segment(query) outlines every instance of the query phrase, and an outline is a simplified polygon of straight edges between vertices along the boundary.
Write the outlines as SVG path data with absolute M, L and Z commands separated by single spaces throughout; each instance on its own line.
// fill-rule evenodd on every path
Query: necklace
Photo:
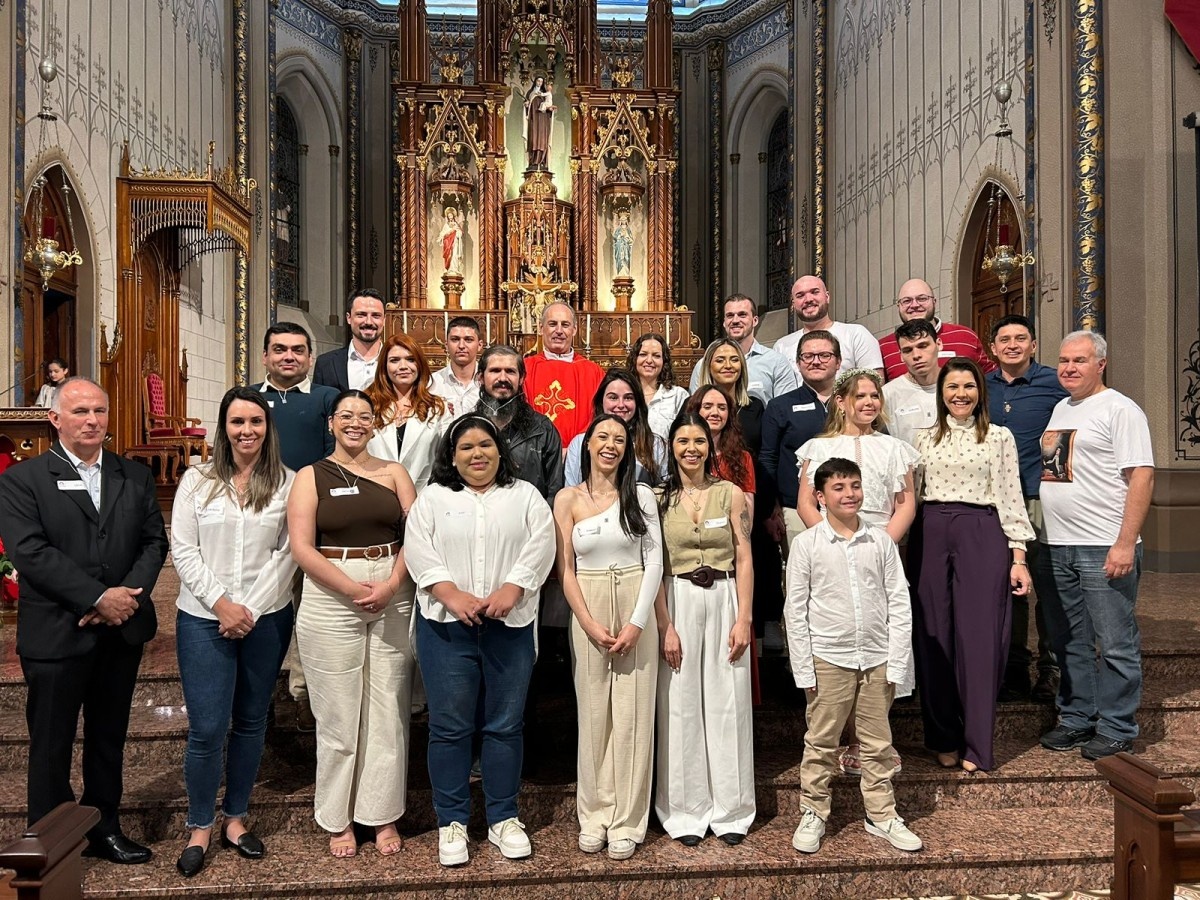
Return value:
M 683 491 L 696 513 L 700 513 L 702 506 L 701 495 L 707 490 L 708 484 L 701 487 L 695 487 L 683 486 Z

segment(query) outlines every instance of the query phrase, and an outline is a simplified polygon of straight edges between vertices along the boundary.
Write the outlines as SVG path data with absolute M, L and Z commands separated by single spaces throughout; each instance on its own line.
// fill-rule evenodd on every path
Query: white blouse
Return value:
M 483 599 L 507 582 L 525 589 L 523 595 L 503 622 L 510 627 L 521 627 L 535 621 L 541 589 L 552 567 L 556 555 L 553 519 L 549 506 L 534 487 L 520 479 L 505 487 L 494 486 L 482 495 L 466 487 L 458 491 L 432 483 L 420 493 L 407 518 L 404 551 L 408 569 L 417 586 L 417 601 L 424 618 L 441 623 L 457 622 L 455 615 L 430 594 L 429 588 L 440 582 L 453 582 L 457 588 Z
M 203 475 L 212 463 L 186 469 L 180 482 L 172 507 L 171 552 L 181 583 L 176 607 L 190 615 L 215 621 L 213 606 L 223 596 L 249 609 L 256 620 L 262 615 L 276 612 L 292 602 L 292 579 L 297 566 L 291 556 L 286 514 L 287 501 L 296 473 L 286 469 L 284 481 L 261 512 L 241 507 L 228 488 L 210 500 L 214 482 Z
M 637 495 L 647 528 L 646 535 L 631 538 L 621 528 L 619 503 L 615 503 L 603 512 L 576 522 L 572 530 L 572 545 L 576 555 L 576 571 L 602 571 L 640 565 L 644 570 L 640 590 L 629 622 L 644 630 L 649 617 L 664 572 L 662 536 L 657 503 L 653 490 L 645 485 L 637 485 Z
M 860 511 L 861 518 L 870 525 L 886 528 L 895 508 L 895 494 L 903 492 L 905 485 L 905 477 L 918 463 L 920 456 L 908 443 L 888 435 L 877 432 L 859 437 L 847 435 L 811 439 L 796 451 L 797 469 L 803 469 L 804 463 L 808 462 L 807 477 L 809 486 L 813 487 L 817 468 L 830 458 L 843 458 L 856 462 L 862 471 L 863 505 Z
M 669 387 L 660 384 L 648 405 L 648 420 L 651 430 L 664 441 L 668 440 L 670 427 L 690 396 L 689 392 L 684 388 L 678 385 Z
M 950 417 L 948 433 L 940 443 L 934 443 L 935 427 L 917 430 L 913 442 L 921 457 L 924 479 L 921 500 L 938 502 L 958 502 L 996 507 L 1010 549 L 1024 549 L 1025 543 L 1035 538 L 1024 504 L 1019 474 L 1019 462 L 1014 438 L 1007 428 L 990 423 L 985 441 L 977 442 L 973 416 L 963 424 Z
M 397 424 L 390 423 L 375 431 L 368 444 L 368 452 L 375 457 L 401 463 L 408 473 L 418 494 L 427 484 L 431 475 L 433 463 L 443 430 L 453 421 L 453 416 L 448 411 L 441 416 L 432 416 L 426 421 L 419 420 L 414 416 L 409 418 L 405 426 L 402 443 L 397 441 Z

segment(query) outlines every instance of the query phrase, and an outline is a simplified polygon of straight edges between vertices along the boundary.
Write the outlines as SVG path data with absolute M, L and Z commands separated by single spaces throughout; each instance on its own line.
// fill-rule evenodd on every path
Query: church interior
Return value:
M 276 320 L 302 323 L 320 353 L 346 344 L 344 301 L 351 288 L 375 287 L 386 299 L 387 333 L 409 333 L 440 367 L 450 318 L 475 316 L 486 343 L 537 349 L 539 316 L 551 301 L 569 302 L 578 320 L 577 350 L 607 368 L 644 332 L 664 334 L 682 379 L 720 330 L 722 299 L 739 291 L 758 303 L 765 345 L 794 329 L 789 292 L 798 276 L 819 274 L 830 287 L 833 317 L 887 335 L 897 323 L 896 290 L 910 277 L 932 285 L 941 317 L 984 334 L 1000 316 L 1021 313 L 1036 323 L 1040 361 L 1053 366 L 1061 337 L 1084 327 L 1109 339 L 1108 381 L 1147 412 L 1157 477 L 1144 535 L 1145 756 L 1194 790 L 1200 783 L 1200 621 L 1191 574 L 1200 571 L 1200 18 L 1183 0 L 94 0 L 0 0 L 0 44 L 13 48 L 0 68 L 0 174 L 8 201 L 0 230 L 0 451 L 15 460 L 46 451 L 52 436 L 45 410 L 33 406 L 51 358 L 101 383 L 112 397 L 111 449 L 152 465 L 167 501 L 184 465 L 207 454 L 221 397 L 231 385 L 261 381 L 260 336 Z M 402 859 L 329 860 L 312 819 L 311 735 L 273 730 L 256 798 L 262 828 L 281 850 L 249 872 L 216 862 L 195 884 L 174 880 L 166 849 L 148 874 L 87 868 L 85 896 L 421 896 L 566 897 L 886 897 L 1006 895 L 1106 897 L 1113 866 L 1113 811 L 1106 781 L 1090 765 L 1044 758 L 1029 749 L 1049 714 L 1043 705 L 1008 704 L 998 725 L 1005 767 L 976 780 L 907 758 L 897 788 L 931 837 L 917 862 L 877 850 L 847 829 L 819 859 L 798 859 L 785 842 L 798 802 L 795 753 L 803 728 L 783 689 L 755 719 L 762 840 L 688 854 L 663 836 L 627 868 L 572 852 L 571 710 L 548 709 L 547 763 L 529 783 L 528 817 L 540 847 L 531 868 L 485 860 L 465 871 L 437 871 L 428 854 L 429 789 L 415 777 Z M 127 752 L 127 818 L 136 834 L 170 844 L 182 833 L 181 745 L 187 732 L 167 616 L 143 667 Z M 21 686 L 10 614 L 0 623 L 0 844 L 18 835 L 23 824 Z M 901 705 L 893 715 L 898 742 L 920 742 L 919 713 Z M 847 808 L 858 789 L 842 778 L 835 789 Z

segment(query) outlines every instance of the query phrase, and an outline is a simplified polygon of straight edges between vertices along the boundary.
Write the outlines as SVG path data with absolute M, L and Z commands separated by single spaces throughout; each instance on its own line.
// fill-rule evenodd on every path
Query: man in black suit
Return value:
M 347 347 L 326 352 L 317 358 L 313 380 L 315 384 L 335 387 L 339 392 L 351 389 L 365 390 L 374 378 L 379 359 L 384 329 L 385 306 L 382 296 L 378 291 L 369 288 L 352 291 L 347 301 L 346 320 L 353 338 Z
M 75 801 L 69 777 L 80 708 L 84 709 L 83 804 L 100 809 L 100 823 L 90 832 L 88 854 L 121 863 L 147 862 L 152 853 L 122 834 L 117 816 L 122 793 L 123 755 L 135 682 L 144 646 L 156 633 L 157 622 L 151 594 L 169 547 L 150 469 L 102 449 L 108 423 L 108 396 L 95 382 L 72 377 L 58 390 L 48 417 L 60 436 L 47 453 L 8 469 L 0 478 L 0 536 L 20 575 L 17 648 L 28 689 L 26 713 L 30 736 L 28 775 L 28 819 L 33 824 L 63 802 Z

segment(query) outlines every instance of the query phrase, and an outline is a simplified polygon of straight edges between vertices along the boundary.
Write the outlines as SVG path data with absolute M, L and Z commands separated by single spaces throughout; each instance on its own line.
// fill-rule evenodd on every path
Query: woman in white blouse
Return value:
M 626 368 L 637 377 L 647 405 L 650 429 L 665 443 L 672 423 L 687 401 L 689 393 L 685 388 L 675 385 L 672 361 L 667 341 L 661 334 L 648 333 L 640 336 L 629 350 Z
M 645 838 L 650 802 L 657 659 L 657 627 L 651 613 L 663 574 L 662 535 L 653 489 L 635 481 L 632 437 L 627 423 L 614 414 L 596 416 L 583 436 L 582 483 L 559 492 L 554 507 L 559 578 L 573 615 L 570 626 L 572 669 L 579 709 L 577 813 L 580 826 L 579 849 L 589 854 L 607 848 L 610 859 L 627 860 Z
M 292 633 L 294 619 L 291 583 L 296 566 L 290 552 L 285 508 L 294 476 L 281 462 L 278 437 L 262 394 L 244 387 L 228 390 L 220 405 L 212 459 L 208 463 L 186 469 L 172 507 L 172 554 L 181 583 L 177 603 L 176 646 L 189 727 L 184 769 L 189 801 L 187 825 L 192 835 L 176 866 L 186 878 L 202 870 L 215 819 L 216 798 L 223 776 L 225 783 L 222 842 L 246 858 L 258 859 L 266 853 L 262 842 L 246 828 L 245 819 L 263 748 L 270 702 Z
M 1004 676 L 1010 632 L 1011 594 L 1025 595 L 1031 586 L 1024 545 L 1035 537 L 1023 502 L 1016 445 L 1010 430 L 989 423 L 985 380 L 976 362 L 956 356 L 943 367 L 938 380 L 937 425 L 916 431 L 915 444 L 923 465 L 922 509 L 909 543 L 910 582 L 916 586 L 913 633 L 926 745 L 946 768 L 960 765 L 968 772 L 992 769 L 996 699 Z
M 797 512 L 807 528 L 814 526 L 823 519 L 813 489 L 813 476 L 820 465 L 831 457 L 854 460 L 862 471 L 863 505 L 859 514 L 869 524 L 885 529 L 894 542 L 899 543 L 914 521 L 916 508 L 914 495 L 913 472 L 919 456 L 910 445 L 878 430 L 886 421 L 881 379 L 874 369 L 852 369 L 838 376 L 830 402 L 826 428 L 821 434 L 802 445 L 795 455 L 801 476 Z
M 454 421 L 440 444 L 430 483 L 418 498 L 409 518 L 406 540 L 407 563 L 418 590 L 417 648 L 429 706 L 428 765 L 439 829 L 439 861 L 446 866 L 465 864 L 469 856 L 466 827 L 470 814 L 470 773 L 478 707 L 482 706 L 481 763 L 489 839 L 507 859 L 520 859 L 532 853 L 517 807 L 523 751 L 524 707 L 535 655 L 534 632 L 540 589 L 552 567 L 555 553 L 553 518 L 545 500 L 532 485 L 513 476 L 507 446 L 491 420 L 470 414 Z
M 449 418 L 446 402 L 430 390 L 432 370 L 422 350 L 412 338 L 402 332 L 394 335 L 385 342 L 380 356 L 382 362 L 366 392 L 376 412 L 375 432 L 368 446 L 369 452 L 377 458 L 401 463 L 408 472 L 418 493 L 423 489 L 429 479 L 440 438 Z

